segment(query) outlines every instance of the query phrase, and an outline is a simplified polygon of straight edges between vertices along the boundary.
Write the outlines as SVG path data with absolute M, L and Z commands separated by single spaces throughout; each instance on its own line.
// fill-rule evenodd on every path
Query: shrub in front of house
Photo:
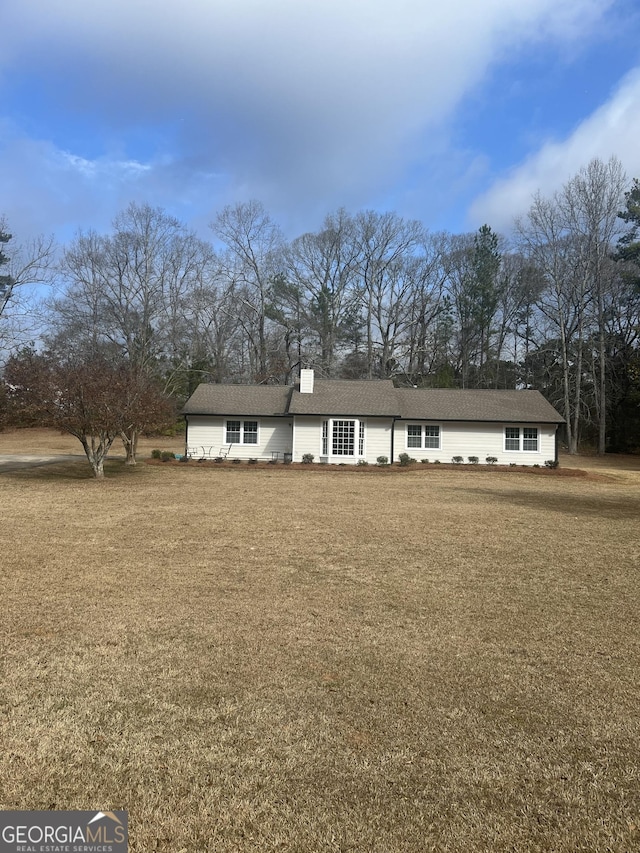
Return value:
M 175 453 L 171 451 L 162 451 L 161 454 L 161 461 L 166 462 L 170 460 L 175 459 Z
M 236 457 L 231 460 L 233 464 L 241 464 L 242 460 L 238 457 Z
M 487 456 L 485 462 L 489 465 L 493 465 L 497 463 L 497 457 L 493 456 Z
M 382 455 L 377 457 L 376 461 L 379 466 L 384 466 L 388 465 L 389 461 L 387 456 Z
M 398 458 L 400 466 L 405 467 L 409 465 L 413 464 L 417 461 L 414 458 L 410 457 L 408 453 L 400 453 Z
M 359 458 L 356 464 L 356 465 L 361 467 L 364 466 L 368 466 L 368 464 L 369 464 L 367 460 L 361 458 L 360 460 Z
M 421 463 L 424 464 L 429 464 L 429 459 L 427 458 L 423 458 L 422 460 L 421 458 Z
M 471 464 L 476 465 L 479 463 L 479 457 L 475 456 L 469 456 L 467 461 Z
M 161 450 L 157 449 L 153 449 L 151 452 L 151 458 L 156 459 L 161 459 L 162 455 L 162 454 Z
M 552 469 L 558 468 L 559 464 L 558 460 L 553 459 L 555 460 L 546 460 L 544 464 L 545 464 L 545 467 Z
M 457 455 L 452 457 L 452 462 L 455 464 L 462 464 L 464 460 L 464 459 L 461 455 Z
M 314 460 L 314 454 L 309 453 L 305 453 L 302 457 L 302 463 L 305 464 L 312 464 Z
M 214 458 L 213 462 L 219 464 L 223 462 L 224 462 L 224 458 L 220 456 Z

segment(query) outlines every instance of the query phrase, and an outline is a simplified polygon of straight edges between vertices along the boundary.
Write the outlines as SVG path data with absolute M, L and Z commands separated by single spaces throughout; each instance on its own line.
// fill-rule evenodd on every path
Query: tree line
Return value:
M 157 388 L 159 397 L 182 403 L 199 382 L 292 383 L 302 365 L 311 365 L 322 378 L 391 378 L 400 386 L 480 388 L 538 388 L 566 418 L 566 443 L 573 454 L 584 441 L 604 450 L 635 450 L 640 443 L 640 183 L 629 183 L 618 160 L 607 161 L 593 160 L 552 196 L 536 195 L 508 241 L 486 225 L 470 234 L 432 233 L 419 222 L 390 213 L 337 211 L 328 215 L 319 230 L 288 240 L 261 204 L 255 201 L 225 207 L 212 221 L 210 241 L 200 239 L 180 221 L 158 208 L 133 203 L 116 217 L 109 233 L 80 232 L 61 252 L 54 265 L 46 241 L 32 248 L 34 276 L 45 268 L 55 278 L 55 293 L 40 304 L 43 318 L 37 344 L 11 355 L 4 370 L 15 412 L 36 411 L 19 403 L 23 367 L 34 381 L 34 359 L 42 359 L 37 372 L 48 375 L 43 365 L 127 369 L 133 388 Z M 20 310 L 20 285 L 30 280 L 28 272 L 1 274 L 11 260 L 11 242 L 5 226 L 0 229 L 0 324 Z M 117 431 L 134 461 L 137 432 L 159 419 L 152 416 L 147 395 L 146 416 Z

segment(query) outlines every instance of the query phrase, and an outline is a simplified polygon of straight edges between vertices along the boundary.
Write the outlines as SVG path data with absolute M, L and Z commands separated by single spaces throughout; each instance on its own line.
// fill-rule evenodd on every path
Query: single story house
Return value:
M 497 458 L 498 464 L 534 465 L 557 459 L 557 427 L 565 421 L 537 390 L 396 389 L 391 380 L 317 380 L 313 370 L 305 369 L 296 386 L 267 386 L 200 384 L 182 409 L 186 420 L 186 454 L 197 457 L 281 460 L 300 462 L 308 454 L 317 462 L 356 464 L 360 459 L 374 465 L 381 455 L 394 462 L 403 452 L 418 460 L 450 462 L 454 456 L 477 457 L 482 464 L 488 456 Z

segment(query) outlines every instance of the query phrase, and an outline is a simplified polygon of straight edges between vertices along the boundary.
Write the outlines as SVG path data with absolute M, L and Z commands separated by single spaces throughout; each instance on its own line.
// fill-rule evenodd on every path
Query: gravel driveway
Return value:
M 49 464 L 72 461 L 80 461 L 86 458 L 83 454 L 63 455 L 36 455 L 14 454 L 0 454 L 0 473 L 12 472 L 22 469 L 36 467 Z

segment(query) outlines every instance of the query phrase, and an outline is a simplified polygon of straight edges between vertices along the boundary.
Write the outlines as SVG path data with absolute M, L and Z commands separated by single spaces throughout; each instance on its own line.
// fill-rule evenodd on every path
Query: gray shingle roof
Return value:
M 287 414 L 288 401 L 292 388 L 288 386 L 266 386 L 211 384 L 200 384 L 186 403 L 182 411 L 186 414 L 208 414 L 253 416 L 275 416 Z
M 367 380 L 363 381 L 347 380 L 315 380 L 313 394 L 300 393 L 297 387 L 293 391 L 289 411 L 293 414 L 337 416 L 341 415 L 362 416 L 398 416 L 400 412 L 399 402 L 396 396 L 396 391 L 391 380 Z
M 419 389 L 397 389 L 402 418 L 441 421 L 459 421 L 563 423 L 564 420 L 540 392 L 531 390 Z
M 315 380 L 313 394 L 301 394 L 298 387 L 208 384 L 201 384 L 183 407 L 184 414 L 259 416 L 312 415 L 367 417 L 379 416 L 396 417 L 406 420 L 505 422 L 510 423 L 563 423 L 563 419 L 538 391 L 474 390 L 448 389 L 395 389 L 391 380 L 354 381 L 350 380 Z

